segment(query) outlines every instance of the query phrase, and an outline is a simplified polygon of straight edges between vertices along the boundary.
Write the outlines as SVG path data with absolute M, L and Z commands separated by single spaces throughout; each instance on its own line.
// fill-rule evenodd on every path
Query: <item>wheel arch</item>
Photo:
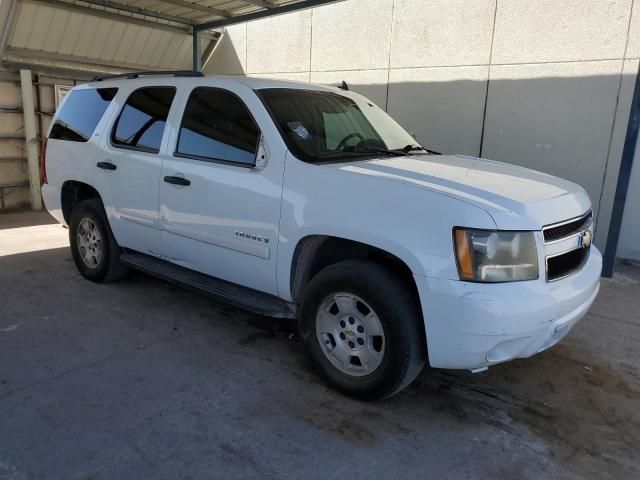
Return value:
M 69 180 L 64 182 L 61 188 L 61 204 L 63 216 L 66 223 L 69 224 L 72 208 L 81 201 L 94 198 L 102 201 L 101 196 L 95 187 L 82 181 L 73 180 Z
M 317 273 L 328 266 L 344 260 L 355 259 L 368 259 L 385 265 L 397 275 L 416 294 L 416 301 L 420 302 L 417 287 L 413 277 L 416 259 L 408 261 L 385 248 L 375 245 L 336 235 L 310 234 L 299 239 L 293 251 L 290 267 L 288 287 L 293 301 L 298 301 L 306 286 Z

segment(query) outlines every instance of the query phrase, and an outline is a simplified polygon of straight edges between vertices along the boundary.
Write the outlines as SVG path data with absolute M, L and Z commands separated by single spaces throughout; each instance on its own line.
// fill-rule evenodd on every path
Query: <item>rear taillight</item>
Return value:
M 42 142 L 41 153 L 41 162 L 40 166 L 41 182 L 43 184 L 47 184 L 46 161 L 46 156 L 47 138 L 44 138 Z

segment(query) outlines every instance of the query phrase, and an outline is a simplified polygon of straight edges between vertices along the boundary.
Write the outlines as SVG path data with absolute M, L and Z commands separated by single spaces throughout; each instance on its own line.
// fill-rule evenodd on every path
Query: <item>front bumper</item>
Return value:
M 526 358 L 552 346 L 564 337 L 585 314 L 593 302 L 599 290 L 602 259 L 600 252 L 592 246 L 589 260 L 580 271 L 564 279 L 549 284 L 543 279 L 534 281 L 492 284 L 485 284 L 415 276 L 415 280 L 419 291 L 425 324 L 430 365 L 437 368 L 478 369 L 516 358 Z

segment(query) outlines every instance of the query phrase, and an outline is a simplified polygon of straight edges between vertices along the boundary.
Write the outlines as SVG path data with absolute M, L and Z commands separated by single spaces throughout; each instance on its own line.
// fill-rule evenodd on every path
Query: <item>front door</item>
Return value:
M 240 91 L 244 98 L 227 89 L 210 87 L 197 87 L 189 93 L 176 136 L 174 154 L 165 156 L 162 166 L 160 186 L 160 222 L 166 256 L 173 262 L 215 277 L 273 294 L 277 294 L 276 277 L 276 260 L 282 184 L 283 161 L 271 161 L 263 168 L 256 166 L 256 158 L 263 155 L 262 131 L 255 119 L 266 113 L 252 90 Z M 248 105 L 262 108 L 258 115 L 253 114 Z

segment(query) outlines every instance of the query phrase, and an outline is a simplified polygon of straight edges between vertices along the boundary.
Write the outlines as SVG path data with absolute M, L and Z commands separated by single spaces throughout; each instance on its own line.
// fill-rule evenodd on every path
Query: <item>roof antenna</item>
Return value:
M 343 80 L 341 84 L 338 88 L 343 89 L 341 90 L 349 91 L 349 87 L 347 83 Z

